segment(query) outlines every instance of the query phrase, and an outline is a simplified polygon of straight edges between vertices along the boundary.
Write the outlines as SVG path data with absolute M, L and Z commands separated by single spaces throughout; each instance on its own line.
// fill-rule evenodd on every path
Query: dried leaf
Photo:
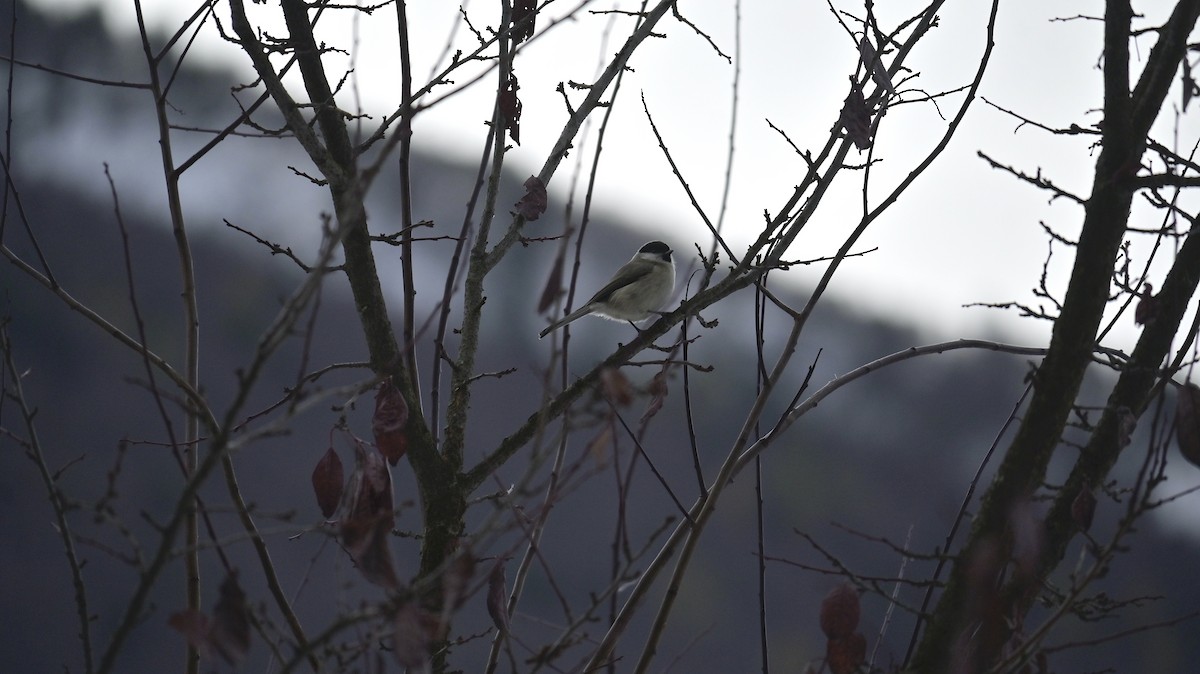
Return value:
M 399 607 L 393 619 L 394 633 L 393 653 L 398 665 L 413 670 L 422 670 L 430 660 L 430 646 L 432 641 L 422 609 L 415 602 L 408 602 Z
M 820 625 L 822 630 L 829 639 L 833 640 L 850 636 L 857 628 L 860 618 L 860 602 L 857 590 L 850 583 L 842 583 L 831 590 L 822 601 L 820 608 Z
M 516 75 L 510 75 L 510 79 L 506 86 L 499 93 L 498 100 L 499 110 L 503 118 L 502 122 L 514 143 L 520 146 L 519 133 L 519 124 L 523 105 L 517 95 L 519 86 Z
M 383 383 L 377 391 L 372 426 L 376 446 L 393 466 L 406 454 L 408 439 L 405 430 L 409 415 L 407 404 L 397 387 L 389 379 Z
M 1200 414 L 1200 388 L 1191 383 L 1189 383 L 1179 389 L 1177 397 L 1176 420 L 1176 436 L 1181 455 L 1189 462 L 1200 467 Z
M 378 452 L 365 451 L 359 443 L 355 447 L 358 462 L 349 507 L 340 524 L 340 533 L 343 545 L 364 577 L 371 583 L 392 589 L 399 587 L 390 550 L 390 538 L 394 522 L 393 501 L 389 469 Z
M 839 126 L 845 129 L 847 135 L 860 150 L 867 150 L 871 144 L 870 133 L 871 115 L 861 91 L 851 76 L 851 90 L 845 100 L 838 122 Z
M 205 657 L 214 650 L 230 664 L 237 665 L 244 659 L 250 648 L 250 621 L 245 595 L 238 583 L 236 572 L 230 572 L 222 583 L 212 619 L 199 610 L 188 609 L 174 613 L 168 618 L 168 625 L 183 634 L 189 644 Z
M 605 397 L 617 406 L 625 407 L 631 404 L 633 397 L 631 384 L 620 369 L 610 367 L 601 371 L 600 376 L 601 384 Z
M 865 661 L 866 649 L 866 640 L 862 634 L 857 632 L 841 638 L 831 639 L 827 642 L 826 660 L 830 670 L 834 674 L 850 674 L 856 671 Z
M 241 662 L 249 651 L 250 643 L 250 620 L 245 594 L 238 584 L 236 571 L 228 574 L 221 585 L 218 599 L 214 608 L 208 636 L 211 646 L 228 662 L 235 665 Z
M 865 33 L 859 44 L 862 63 L 869 69 L 876 84 L 893 96 L 897 94 L 886 68 Z
M 538 303 L 537 313 L 542 314 L 549 310 L 561 293 L 561 286 L 564 262 L 564 257 L 560 255 L 555 258 L 554 263 Z
M 607 449 L 612 440 L 613 428 L 611 424 L 604 424 L 601 429 L 593 439 L 589 441 L 586 451 L 593 456 L 597 463 L 602 466 L 607 465 L 608 457 L 608 453 Z
M 536 0 L 515 0 L 511 12 L 511 19 L 513 27 L 511 32 L 513 47 L 532 36 L 534 32 L 536 16 Z
M 640 419 L 640 423 L 644 424 L 661 410 L 668 392 L 665 373 L 660 370 L 652 379 L 648 387 L 651 398 L 650 402 Z
M 1011 555 L 1015 565 L 1014 579 L 1023 582 L 1031 582 L 1035 577 L 1045 545 L 1045 533 L 1044 522 L 1039 518 L 1033 502 L 1028 498 L 1023 498 L 1016 501 L 1010 510 L 1008 523 L 1012 538 L 1012 546 Z
M 316 465 L 312 474 L 312 484 L 317 501 L 323 516 L 327 519 L 333 515 L 342 497 L 344 486 L 344 471 L 342 462 L 333 448 L 329 447 L 323 456 Z
M 1148 325 L 1153 321 L 1158 312 L 1158 298 L 1153 295 L 1153 286 L 1149 283 L 1145 283 L 1134 313 L 1135 324 L 1140 325 Z
M 548 208 L 548 196 L 546 187 L 543 181 L 532 174 L 523 184 L 526 190 L 525 194 L 515 204 L 518 213 L 528 221 L 536 221 Z M 555 263 L 560 269 L 561 276 L 561 258 Z M 554 288 L 559 287 L 556 282 Z
M 1097 500 L 1089 485 L 1084 483 L 1072 503 L 1071 512 L 1072 518 L 1077 527 L 1082 531 L 1088 531 L 1093 522 L 1095 510 L 1097 505 Z
M 502 558 L 494 566 L 489 577 L 487 600 L 487 610 L 500 634 L 507 634 L 509 629 L 509 616 L 507 606 L 507 596 L 504 563 Z
M 1120 406 L 1117 411 L 1118 417 L 1117 439 L 1119 447 L 1123 448 L 1129 445 L 1131 441 L 1132 435 L 1137 425 L 1137 418 L 1127 406 Z
M 168 625 L 182 634 L 190 645 L 203 655 L 207 655 L 209 648 L 208 636 L 209 624 L 208 617 L 202 612 L 191 608 L 171 614 L 168 619 Z
M 459 608 L 466 598 L 465 588 L 473 575 L 476 561 L 474 557 L 469 550 L 463 550 L 460 554 L 453 556 L 442 575 L 441 580 L 443 595 L 443 605 L 455 609 Z

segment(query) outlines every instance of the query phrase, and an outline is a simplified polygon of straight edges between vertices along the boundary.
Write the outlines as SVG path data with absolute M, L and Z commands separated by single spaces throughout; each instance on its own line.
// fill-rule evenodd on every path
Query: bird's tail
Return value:
M 592 307 L 588 305 L 584 305 L 560 319 L 552 323 L 539 333 L 539 339 L 543 338 L 550 333 L 588 314 L 592 311 Z

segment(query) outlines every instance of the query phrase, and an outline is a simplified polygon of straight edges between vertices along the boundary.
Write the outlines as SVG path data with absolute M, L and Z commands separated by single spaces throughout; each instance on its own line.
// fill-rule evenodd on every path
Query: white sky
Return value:
M 879 246 L 877 253 L 845 263 L 833 284 L 834 294 L 869 313 L 880 313 L 919 326 L 929 338 L 978 337 L 1002 332 L 1020 343 L 1044 342 L 1048 327 L 1008 312 L 960 307 L 968 302 L 1017 300 L 1037 305 L 1030 291 L 1040 276 L 1048 242 L 1037 222 L 1044 221 L 1069 238 L 1076 237 L 1083 210 L 989 168 L 975 153 L 980 150 L 1032 174 L 1040 168 L 1058 185 L 1086 197 L 1094 158 L 1086 139 L 1053 136 L 1028 127 L 1016 132 L 1017 121 L 978 101 L 947 151 L 858 244 L 858 250 Z M 669 38 L 643 45 L 626 77 L 606 143 L 597 194 L 599 208 L 614 211 L 683 251 L 708 237 L 655 143 L 638 98 L 643 91 L 660 130 L 710 217 L 717 214 L 723 181 L 734 69 L 686 27 L 668 18 L 660 25 Z M 748 242 L 766 211 L 776 211 L 803 174 L 804 164 L 766 123 L 769 118 L 804 149 L 818 150 L 837 118 L 858 53 L 822 1 L 745 1 L 742 7 L 742 75 L 733 183 L 727 221 L 732 242 Z M 1101 99 L 1099 60 L 1101 24 L 1095 21 L 1050 22 L 1051 18 L 1103 12 L 1103 2 L 1002 3 L 993 58 L 981 96 L 1051 126 L 1095 124 Z M 554 87 L 562 80 L 592 81 L 600 55 L 612 55 L 633 21 L 618 18 L 611 42 L 601 50 L 600 40 L 608 16 L 588 16 L 529 46 L 517 62 L 523 104 L 522 145 L 508 154 L 508 169 L 524 176 L 540 167 L 566 115 Z M 982 50 L 989 2 L 950 0 L 940 15 L 940 23 L 905 62 L 921 76 L 905 88 L 937 92 L 969 83 Z M 369 112 L 387 112 L 396 105 L 398 70 L 394 9 L 387 7 L 352 22 L 348 11 L 327 21 L 319 37 L 353 52 L 362 104 Z M 944 128 L 933 106 L 925 103 L 890 110 L 877 138 L 871 202 L 879 201 L 939 139 Z M 476 162 L 493 85 L 489 80 L 419 118 L 414 130 L 423 147 Z M 832 254 L 862 214 L 859 178 L 845 174 L 791 253 L 797 259 Z M 446 0 L 410 0 L 414 69 L 421 84 L 443 51 L 460 3 Z M 734 51 L 734 10 L 731 2 L 684 2 L 683 11 L 729 53 Z M 114 29 L 132 36 L 134 17 L 132 0 L 38 0 L 39 4 L 68 10 L 100 4 Z M 177 25 L 199 2 L 143 0 L 149 22 L 164 29 Z M 204 60 L 248 68 L 245 56 L 207 29 L 195 48 Z M 925 3 L 896 1 L 876 4 L 884 27 L 893 26 Z M 496 24 L 496 2 L 476 0 L 466 5 L 477 29 Z M 1059 246 L 1049 280 L 1059 296 L 1065 288 L 1071 253 Z M 1131 317 L 1123 320 L 1110 344 L 1128 350 L 1136 334 Z M 1183 122 L 1180 153 L 1186 155 L 1200 130 L 1193 116 Z M 1148 26 L 1173 2 L 1139 2 Z M 1169 112 L 1158 122 L 1155 137 L 1171 146 L 1173 120 Z M 793 269 L 791 278 L 815 282 L 821 266 Z M 246 6 L 259 18 L 278 15 L 278 3 Z M 1150 53 L 1153 35 L 1136 42 L 1135 58 Z M 567 186 L 569 165 L 563 164 L 551 189 Z M 1135 224 L 1156 227 L 1156 214 L 1143 210 Z M 460 28 L 455 44 L 469 51 L 474 39 Z M 960 96 L 942 100 L 942 113 L 952 116 Z M 559 0 L 550 10 L 561 13 L 579 0 Z M 837 1 L 838 8 L 860 14 L 862 5 Z M 1144 263 L 1147 245 L 1134 248 L 1134 263 Z M 609 0 L 591 4 L 596 10 L 613 7 Z M 1160 286 L 1163 268 L 1150 280 Z M 1177 90 L 1168 101 L 1179 107 Z M 354 107 L 345 95 L 341 107 Z

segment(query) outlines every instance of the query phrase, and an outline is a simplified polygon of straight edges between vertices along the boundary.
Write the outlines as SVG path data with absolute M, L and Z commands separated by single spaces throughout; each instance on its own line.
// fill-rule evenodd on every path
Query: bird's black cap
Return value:
M 661 241 L 653 241 L 644 245 L 638 252 L 641 253 L 648 253 L 660 257 L 665 261 L 669 260 L 672 251 L 668 245 Z

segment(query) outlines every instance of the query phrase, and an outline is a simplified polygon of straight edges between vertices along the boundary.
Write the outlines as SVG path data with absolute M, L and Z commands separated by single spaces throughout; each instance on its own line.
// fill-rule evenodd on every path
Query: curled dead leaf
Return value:
M 327 520 L 334 514 L 342 498 L 344 486 L 344 471 L 342 463 L 334 449 L 330 446 L 317 463 L 312 474 L 312 484 L 317 501 L 323 515 Z
M 399 666 L 420 672 L 430 660 L 430 648 L 432 641 L 425 612 L 414 602 L 407 602 L 398 608 L 393 618 L 394 637 L 393 654 Z
M 869 148 L 871 144 L 870 132 L 871 120 L 871 114 L 861 90 L 851 76 L 851 90 L 845 100 L 838 122 L 839 126 L 845 129 L 847 135 L 861 151 Z
M 498 104 L 504 127 L 508 130 L 510 136 L 514 143 L 520 146 L 519 131 L 519 126 L 522 109 L 522 104 L 516 93 L 520 88 L 516 75 L 510 75 L 510 80 L 498 94 Z
M 644 424 L 661 410 L 668 392 L 665 372 L 659 371 L 652 379 L 648 387 L 651 399 L 646 409 L 640 419 L 640 423 Z
M 547 189 L 543 181 L 536 176 L 531 175 L 523 184 L 526 192 L 515 204 L 518 213 L 528 221 L 536 221 L 548 208 L 548 196 Z M 555 264 L 561 268 L 561 259 Z
M 602 370 L 600 376 L 602 390 L 606 398 L 616 405 L 622 407 L 628 406 L 633 401 L 632 387 L 628 379 L 619 368 L 610 367 Z
M 237 574 L 235 570 L 228 574 L 222 583 L 211 619 L 199 610 L 189 609 L 173 613 L 168 619 L 168 625 L 181 633 L 192 647 L 205 657 L 214 651 L 230 664 L 237 665 L 245 658 L 250 646 L 250 619 L 245 595 L 237 581 Z
M 857 632 L 837 639 L 830 638 L 827 644 L 826 660 L 830 670 L 834 674 L 852 674 L 865 662 L 866 648 L 866 640 L 862 634 Z
M 504 564 L 504 559 L 499 559 L 495 564 L 490 574 L 486 601 L 488 612 L 500 634 L 507 634 L 509 627 L 509 616 L 507 606 L 507 595 Z
M 537 313 L 542 314 L 549 310 L 561 293 L 561 288 L 564 260 L 563 255 L 555 256 L 554 264 L 545 285 L 538 303 Z M 518 202 L 518 208 L 520 208 L 520 202 Z
M 408 439 L 405 428 L 408 421 L 409 413 L 408 405 L 398 389 L 389 379 L 382 383 L 376 394 L 374 414 L 372 420 L 372 428 L 376 445 L 391 465 L 396 465 L 406 452 Z
M 1189 462 L 1196 466 L 1200 467 L 1200 388 L 1191 383 L 1178 388 L 1176 412 L 1176 437 L 1181 455 Z
M 340 536 L 344 547 L 368 582 L 391 589 L 400 587 L 390 550 L 390 538 L 394 523 L 394 509 L 390 473 L 380 453 L 365 450 L 359 442 L 355 444 L 357 467 L 352 482 L 349 505 L 340 523 Z
M 250 643 L 250 617 L 245 594 L 238 583 L 236 571 L 229 573 L 221 584 L 218 600 L 213 609 L 213 616 L 209 630 L 209 641 L 214 649 L 228 662 L 235 665 L 241 662 L 249 651 Z
M 511 32 L 513 46 L 517 45 L 534 35 L 537 6 L 536 0 L 515 0 L 512 6 L 511 19 L 513 27 Z
M 831 640 L 850 636 L 857 628 L 860 618 L 860 599 L 857 591 L 850 583 L 842 583 L 831 590 L 821 602 L 820 611 L 820 625 L 823 632 Z
M 1080 530 L 1085 532 L 1089 530 L 1093 522 L 1095 510 L 1097 505 L 1097 500 L 1089 485 L 1085 483 L 1081 487 L 1079 492 L 1072 503 L 1071 512 L 1072 518 L 1075 524 Z

